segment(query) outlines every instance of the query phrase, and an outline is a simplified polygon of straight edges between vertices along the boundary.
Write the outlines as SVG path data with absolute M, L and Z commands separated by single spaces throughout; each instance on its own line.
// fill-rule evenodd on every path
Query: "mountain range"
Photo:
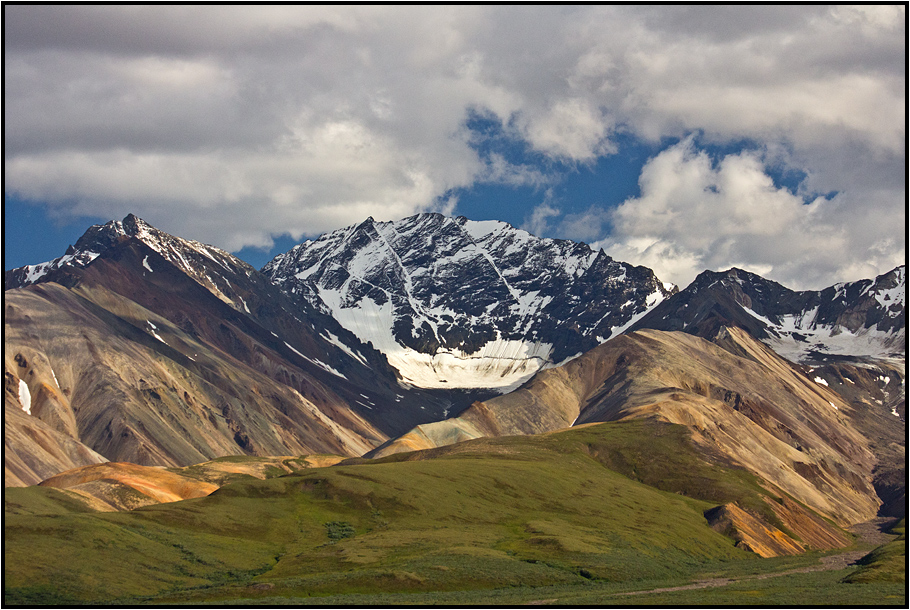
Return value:
M 905 266 L 879 276 L 814 291 L 794 291 L 746 270 L 705 271 L 681 290 L 644 268 L 621 262 L 580 242 L 539 238 L 505 223 L 423 214 L 392 222 L 365 221 L 299 244 L 258 271 L 226 251 L 162 232 L 134 216 L 92 227 L 58 259 L 4 272 L 4 348 L 5 486 L 36 486 L 63 493 L 83 511 L 144 510 L 139 507 L 223 493 L 245 477 L 304 476 L 306 468 L 336 464 L 327 470 L 428 460 L 464 460 L 465 451 L 534 453 L 537 441 L 570 429 L 580 431 L 565 441 L 635 429 L 629 440 L 681 430 L 676 450 L 692 456 L 693 472 L 650 476 L 646 439 L 620 459 L 597 442 L 585 441 L 598 463 L 640 484 L 710 503 L 703 519 L 744 548 L 763 557 L 846 545 L 843 528 L 879 515 L 902 516 L 905 511 L 906 391 Z M 735 472 L 749 487 L 706 488 L 692 478 L 697 473 Z

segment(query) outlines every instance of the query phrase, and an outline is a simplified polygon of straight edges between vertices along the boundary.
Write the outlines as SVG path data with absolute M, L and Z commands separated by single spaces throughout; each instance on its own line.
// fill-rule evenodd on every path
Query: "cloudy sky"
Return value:
M 816 288 L 880 274 L 903 262 L 906 250 L 905 6 L 609 7 L 372 7 L 46 6 L 4 6 L 5 130 L 5 269 L 57 257 L 89 224 L 136 214 L 164 230 L 233 251 L 257 266 L 301 240 L 372 217 L 386 221 L 425 211 L 505 221 L 539 235 L 584 241 L 620 260 L 652 267 L 661 279 L 685 286 L 700 270 L 744 267 L 795 288 Z

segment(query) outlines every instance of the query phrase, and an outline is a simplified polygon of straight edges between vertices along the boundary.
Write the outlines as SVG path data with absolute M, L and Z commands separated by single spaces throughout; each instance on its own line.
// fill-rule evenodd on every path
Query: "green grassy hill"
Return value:
M 906 582 L 907 567 L 906 548 L 906 519 L 901 519 L 889 532 L 893 534 L 899 534 L 897 538 L 875 549 L 857 562 L 862 567 L 844 578 L 845 583 Z
M 682 426 L 642 420 L 593 425 L 539 436 L 476 440 L 431 451 L 396 455 L 378 461 L 352 460 L 332 467 L 309 469 L 265 480 L 237 480 L 206 497 L 116 513 L 66 512 L 67 505 L 38 487 L 18 490 L 14 499 L 8 495 L 5 528 L 5 603 L 41 603 L 124 600 L 181 603 L 193 601 L 362 594 L 439 593 L 460 591 L 614 584 L 620 588 L 648 582 L 683 583 L 696 575 L 740 565 L 754 566 L 757 559 L 709 526 L 702 513 L 726 501 L 761 508 L 763 490 L 753 476 L 741 470 L 709 462 L 693 446 Z

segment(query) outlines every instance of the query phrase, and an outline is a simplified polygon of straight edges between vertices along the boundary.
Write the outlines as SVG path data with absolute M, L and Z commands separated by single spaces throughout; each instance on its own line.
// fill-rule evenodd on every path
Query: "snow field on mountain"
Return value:
M 346 285 L 337 290 L 320 289 L 320 295 L 340 324 L 365 342 L 372 342 L 374 347 L 386 355 L 390 365 L 397 369 L 406 383 L 425 388 L 492 388 L 505 392 L 517 387 L 535 373 L 549 358 L 553 346 L 546 343 L 499 339 L 489 342 L 476 352 L 468 354 L 458 349 L 440 349 L 434 355 L 421 353 L 398 343 L 392 332 L 395 315 L 391 299 L 380 305 L 366 296 L 354 306 L 345 306 Z
M 741 306 L 745 311 L 778 333 L 779 337 L 774 337 L 764 340 L 775 352 L 792 361 L 799 361 L 807 357 L 810 350 L 835 355 L 863 356 L 888 359 L 903 346 L 905 334 L 903 330 L 896 334 L 880 331 L 875 328 L 863 328 L 853 332 L 839 325 L 815 325 L 818 307 L 801 313 L 781 316 L 781 323 L 777 324 L 747 307 Z M 794 333 L 802 336 L 804 340 L 793 337 Z
M 632 315 L 628 321 L 623 324 L 617 326 L 611 327 L 609 337 L 605 338 L 597 335 L 597 340 L 602 343 L 610 338 L 616 337 L 624 332 L 642 318 L 656 306 L 667 298 L 659 290 L 655 290 L 645 298 L 645 308 L 641 311 Z M 628 301 L 619 308 L 622 309 L 635 302 L 633 301 Z M 613 313 L 608 311 L 604 317 Z M 593 326 L 595 327 L 600 323 L 599 322 Z
M 84 251 L 71 254 L 66 254 L 53 260 L 35 265 L 25 265 L 26 272 L 25 283 L 33 283 L 51 271 L 62 267 L 66 265 L 85 266 L 100 255 L 98 253 L 90 251 Z
M 771 338 L 766 341 L 775 351 L 786 358 L 797 361 L 807 356 L 810 350 L 828 354 L 872 357 L 886 359 L 898 352 L 903 341 L 903 334 L 897 337 L 887 332 L 879 331 L 874 328 L 860 329 L 855 333 L 836 325 L 826 325 L 810 329 L 797 329 L 797 332 L 805 336 L 806 341 L 804 342 L 782 333 L 781 338 Z
M 489 342 L 476 352 L 468 354 L 458 349 L 440 349 L 433 355 L 421 353 L 399 345 L 397 350 L 386 353 L 391 365 L 397 368 L 406 382 L 425 388 L 490 388 L 505 393 L 515 389 L 536 373 L 548 361 L 553 347 L 547 343 L 497 339 Z
M 488 221 L 474 221 L 468 220 L 462 224 L 463 230 L 475 240 L 481 239 L 507 226 L 507 224 L 501 221 L 492 220 Z
M 873 294 L 878 303 L 887 309 L 896 303 L 903 308 L 905 305 L 906 296 L 905 267 L 901 267 L 896 270 L 896 285 L 892 288 L 882 290 Z M 865 292 L 871 291 L 875 284 L 872 284 Z M 898 314 L 893 314 L 889 311 L 889 315 L 893 317 Z

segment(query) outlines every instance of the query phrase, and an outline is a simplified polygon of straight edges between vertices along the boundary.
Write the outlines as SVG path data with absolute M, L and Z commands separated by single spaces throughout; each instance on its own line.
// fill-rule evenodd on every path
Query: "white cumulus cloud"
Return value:
M 834 277 L 866 277 L 900 264 L 905 255 L 902 225 L 886 226 L 879 223 L 888 210 L 874 201 L 851 202 L 848 195 L 805 198 L 773 183 L 758 152 L 745 151 L 714 160 L 697 148 L 690 137 L 649 160 L 640 177 L 641 196 L 627 200 L 612 211 L 613 235 L 596 244 L 616 258 L 651 267 L 661 278 L 684 286 L 704 269 L 720 270 L 735 266 L 774 278 L 793 288 L 819 288 L 831 283 Z
M 387 220 L 426 210 L 458 211 L 452 192 L 484 182 L 547 188 L 560 179 L 553 168 L 571 171 L 617 151 L 616 134 L 656 143 L 697 133 L 702 142 L 722 145 L 748 141 L 764 152 L 727 156 L 714 166 L 688 145 L 657 155 L 641 177 L 642 196 L 626 203 L 606 222 L 603 208 L 573 218 L 547 212 L 563 205 L 550 201 L 527 216 L 530 226 L 604 239 L 620 251 L 679 270 L 679 282 L 699 265 L 740 264 L 772 267 L 778 281 L 799 276 L 838 281 L 847 270 L 867 272 L 905 251 L 895 228 L 905 225 L 905 6 L 331 6 L 9 5 L 4 9 L 5 179 L 7 194 L 45 205 L 55 214 L 119 218 L 133 211 L 162 229 L 230 249 L 269 245 L 274 235 L 308 236 L 373 217 Z M 492 117 L 542 160 L 536 168 L 496 154 L 480 154 L 466 121 L 473 112 Z M 796 194 L 772 186 L 761 164 L 791 167 L 807 176 Z M 836 198 L 806 201 L 812 192 L 835 192 Z M 812 243 L 819 263 L 796 246 Z

